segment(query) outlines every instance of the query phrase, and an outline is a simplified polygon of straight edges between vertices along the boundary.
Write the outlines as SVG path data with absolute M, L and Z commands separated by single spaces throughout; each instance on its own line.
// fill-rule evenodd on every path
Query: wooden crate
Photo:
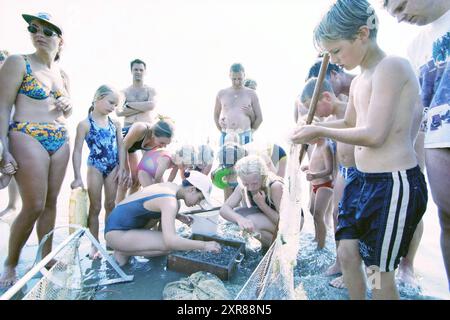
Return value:
M 205 271 L 217 275 L 222 280 L 229 280 L 236 270 L 237 266 L 242 260 L 243 256 L 245 253 L 245 243 L 240 241 L 224 239 L 214 236 L 209 236 L 197 234 L 192 234 L 191 238 L 192 240 L 215 241 L 222 245 L 224 245 L 239 248 L 236 254 L 230 260 L 226 266 L 216 264 L 209 262 L 196 259 L 190 257 L 182 256 L 180 253 L 174 252 L 168 255 L 167 265 L 168 269 L 188 274 L 192 274 L 199 271 Z

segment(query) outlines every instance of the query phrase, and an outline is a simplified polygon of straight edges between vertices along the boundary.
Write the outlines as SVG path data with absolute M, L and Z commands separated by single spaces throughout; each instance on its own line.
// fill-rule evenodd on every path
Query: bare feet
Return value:
M 117 251 L 114 251 L 114 257 L 119 266 L 121 267 L 127 264 L 129 259 L 129 256 L 122 254 Z
M 3 273 L 0 278 L 0 287 L 1 289 L 5 289 L 10 287 L 15 284 L 18 280 L 15 269 L 14 267 L 5 266 L 4 269 Z
M 93 260 L 101 259 L 102 255 L 101 254 L 94 245 L 93 247 L 92 245 L 91 250 L 89 254 L 89 258 Z
M 345 289 L 346 287 L 343 278 L 343 276 L 340 276 L 330 281 L 329 284 L 331 286 L 338 289 Z
M 400 262 L 398 270 L 397 277 L 400 283 L 406 284 L 415 288 L 418 288 L 419 286 L 418 280 L 416 279 L 413 266 L 411 262 L 405 258 L 402 258 L 401 262 Z
M 329 267 L 327 271 L 326 271 L 324 275 L 327 276 L 329 276 L 338 275 L 342 273 L 339 265 L 335 262 L 332 266 Z

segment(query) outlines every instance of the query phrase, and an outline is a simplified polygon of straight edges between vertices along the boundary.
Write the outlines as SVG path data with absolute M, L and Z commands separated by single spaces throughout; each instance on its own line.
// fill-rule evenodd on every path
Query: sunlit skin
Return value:
M 52 29 L 51 25 L 37 20 L 33 20 L 29 23 L 38 30 L 34 33 L 28 32 L 31 42 L 35 49 L 34 53 L 27 55 L 34 77 L 44 86 L 54 91 L 62 91 L 62 96 L 57 99 L 52 95 L 44 99 L 33 99 L 23 94 L 18 94 L 21 85 L 26 71 L 23 55 L 10 55 L 0 70 L 0 139 L 4 146 L 8 146 L 3 155 L 3 169 L 9 174 L 14 174 L 14 178 L 19 187 L 23 204 L 22 208 L 11 227 L 8 255 L 3 273 L 0 279 L 0 287 L 7 287 L 16 281 L 16 274 L 15 270 L 22 248 L 35 224 L 39 241 L 54 227 L 57 205 L 57 200 L 64 178 L 70 154 L 70 147 L 68 142 L 62 145 L 57 151 L 50 155 L 35 138 L 21 132 L 8 132 L 8 125 L 11 120 L 11 110 L 14 105 L 13 121 L 20 122 L 56 123 L 64 124 L 66 118 L 72 114 L 72 105 L 70 99 L 70 91 L 69 78 L 61 69 L 55 60 L 57 55 L 64 43 L 63 37 L 55 34 L 48 36 L 43 34 L 44 28 Z M 44 256 L 52 250 L 52 240 L 51 236 L 44 246 L 43 251 Z
M 272 242 L 277 230 L 276 228 L 279 217 L 279 211 L 282 194 L 282 186 L 281 182 L 274 182 L 271 186 L 271 197 L 276 209 L 271 208 L 266 202 L 266 194 L 263 190 L 264 179 L 262 175 L 257 173 L 239 176 L 242 186 L 238 186 L 231 195 L 225 202 L 220 211 L 221 216 L 228 221 L 235 222 L 239 226 L 241 230 L 245 230 L 249 232 L 255 232 L 261 235 L 261 241 L 262 245 L 268 247 Z M 256 204 L 256 207 L 248 207 L 249 205 L 243 195 L 244 191 L 249 191 L 252 195 L 253 200 Z M 240 207 L 242 201 L 246 203 L 243 207 Z
M 162 197 L 149 200 L 144 202 L 143 205 L 147 210 L 155 212 L 161 212 L 161 219 L 151 219 L 144 229 L 118 230 L 112 230 L 106 233 L 105 238 L 107 245 L 114 250 L 114 257 L 121 266 L 126 264 L 130 256 L 144 256 L 148 257 L 166 255 L 173 250 L 200 250 L 210 252 L 220 252 L 221 248 L 220 244 L 214 241 L 203 241 L 187 239 L 182 237 L 177 234 L 175 226 L 175 220 L 177 219 L 186 224 L 190 224 L 193 220 L 188 216 L 179 214 L 180 205 L 178 200 L 183 200 L 187 207 L 191 207 L 195 205 L 199 205 L 204 198 L 200 191 L 193 186 L 182 187 L 170 182 L 166 183 L 159 183 L 146 187 L 124 199 L 119 205 L 124 206 L 136 200 L 156 194 L 173 194 L 177 197 Z M 157 221 L 161 222 L 161 231 L 151 229 Z M 129 210 L 133 210 L 134 206 L 130 205 Z

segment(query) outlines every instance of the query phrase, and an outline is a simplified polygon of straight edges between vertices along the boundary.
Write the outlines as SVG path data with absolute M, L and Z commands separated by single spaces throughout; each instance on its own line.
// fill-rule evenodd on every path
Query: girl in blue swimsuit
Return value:
M 120 94 L 109 86 L 103 85 L 97 89 L 87 118 L 82 121 L 78 124 L 73 155 L 74 180 L 71 185 L 72 189 L 80 187 L 84 188 L 80 170 L 83 145 L 85 140 L 90 152 L 87 161 L 87 187 L 90 203 L 88 222 L 88 227 L 96 239 L 98 239 L 99 221 L 99 216 L 101 209 L 102 191 L 103 187 L 105 191 L 105 201 L 104 206 L 106 219 L 114 207 L 114 203 L 120 174 L 119 169 L 120 160 L 119 157 L 119 151 L 123 146 L 120 123 L 107 115 L 112 112 L 118 104 L 120 99 Z M 98 257 L 96 248 L 92 246 L 90 257 L 94 259 Z
M 153 184 L 129 196 L 115 207 L 108 218 L 105 225 L 105 236 L 106 244 L 114 250 L 114 256 L 120 266 L 126 264 L 130 256 L 154 256 L 165 255 L 174 250 L 196 250 L 220 252 L 220 245 L 214 241 L 202 241 L 183 238 L 176 233 L 175 222 L 176 218 L 185 223 L 191 222 L 188 217 L 178 213 L 180 206 L 178 200 L 183 200 L 187 207 L 206 203 L 210 204 L 210 196 L 212 188 L 212 184 L 209 177 L 197 171 L 187 172 L 181 186 L 170 182 Z M 162 231 L 150 230 L 151 226 L 160 219 Z

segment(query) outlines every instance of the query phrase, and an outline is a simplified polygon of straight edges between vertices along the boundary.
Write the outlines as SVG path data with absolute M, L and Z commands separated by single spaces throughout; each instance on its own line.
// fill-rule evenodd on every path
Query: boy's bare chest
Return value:
M 356 111 L 358 115 L 366 114 L 372 97 L 372 82 L 371 77 L 365 77 L 357 80 L 354 87 L 353 96 L 353 102 Z

